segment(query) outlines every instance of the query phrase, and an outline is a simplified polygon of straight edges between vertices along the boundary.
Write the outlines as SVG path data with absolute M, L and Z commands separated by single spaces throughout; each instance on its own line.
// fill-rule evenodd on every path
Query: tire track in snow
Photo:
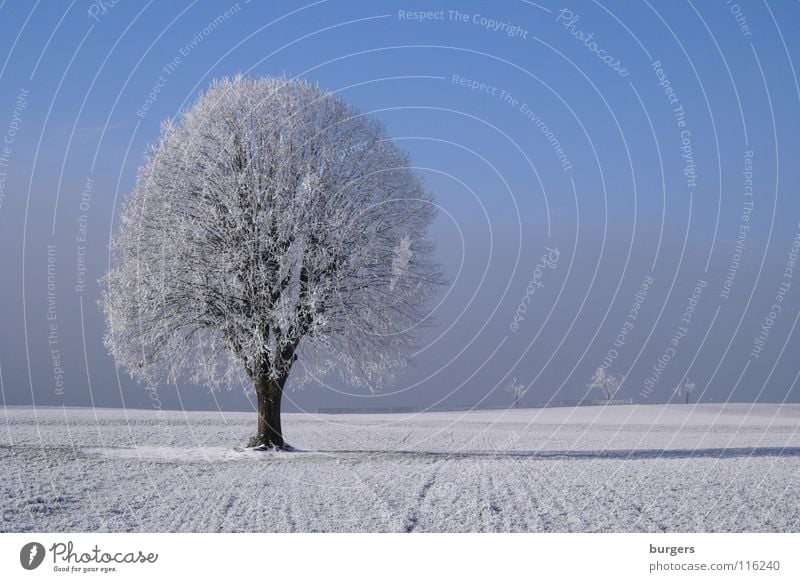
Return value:
M 443 465 L 444 461 L 435 462 L 433 469 L 426 479 L 416 496 L 416 504 L 406 518 L 403 526 L 405 533 L 412 533 L 418 524 L 420 514 L 420 510 L 425 501 L 429 491 L 436 481 L 437 476 Z

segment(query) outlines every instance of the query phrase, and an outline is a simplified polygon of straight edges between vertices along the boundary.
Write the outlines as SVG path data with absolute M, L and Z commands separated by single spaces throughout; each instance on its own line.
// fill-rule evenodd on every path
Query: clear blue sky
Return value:
M 435 314 L 437 323 L 392 388 L 379 395 L 354 395 L 346 384 L 310 385 L 289 395 L 293 407 L 506 403 L 511 377 L 531 385 L 527 398 L 533 401 L 580 399 L 591 372 L 605 361 L 611 373 L 626 376 L 621 397 L 663 403 L 685 376 L 697 382 L 702 401 L 800 401 L 797 324 L 800 311 L 800 271 L 792 272 L 789 253 L 800 226 L 800 90 L 795 69 L 800 48 L 793 26 L 800 18 L 797 2 L 526 2 L 186 2 L 6 1 L 0 3 L 0 208 L 0 365 L 4 400 L 8 404 L 152 406 L 148 392 L 119 375 L 103 346 L 97 280 L 107 268 L 109 234 L 148 144 L 157 139 L 160 123 L 189 105 L 213 78 L 236 74 L 303 76 L 378 116 L 410 154 L 443 208 L 433 233 L 452 285 Z M 210 395 L 205 389 L 183 384 L 159 388 L 162 406 L 250 408 L 241 388 Z M 558 250 L 556 262 L 539 260 L 550 248 Z

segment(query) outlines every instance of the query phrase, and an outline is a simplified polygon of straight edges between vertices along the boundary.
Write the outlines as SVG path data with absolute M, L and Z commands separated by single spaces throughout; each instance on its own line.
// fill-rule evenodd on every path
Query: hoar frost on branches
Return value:
M 525 395 L 530 387 L 523 383 L 518 381 L 516 376 L 511 381 L 507 389 L 513 396 L 514 401 L 513 404 L 514 408 L 518 408 L 521 400 Z
M 685 403 L 688 404 L 690 400 L 690 396 L 695 390 L 696 384 L 687 378 L 683 382 L 678 384 L 674 390 L 674 395 L 678 397 L 683 395 L 685 399 Z
M 426 301 L 443 281 L 426 234 L 436 212 L 431 194 L 427 193 L 404 152 L 388 139 L 381 125 L 340 99 L 307 82 L 275 78 L 253 79 L 239 77 L 215 82 L 178 121 L 164 123 L 160 140 L 149 152 L 122 214 L 121 225 L 112 242 L 114 266 L 107 276 L 101 305 L 108 321 L 106 344 L 119 363 L 140 380 L 173 382 L 183 377 L 215 387 L 239 382 L 245 371 L 258 395 L 258 430 L 253 444 L 284 448 L 280 419 L 280 401 L 292 367 L 298 357 L 310 372 L 337 371 L 354 384 L 374 388 L 397 366 L 388 364 L 413 345 L 415 331 L 426 318 Z
M 606 373 L 605 369 L 599 366 L 596 370 L 587 387 L 588 390 L 599 389 L 606 400 L 611 400 L 619 390 L 625 378 L 616 378 L 618 377 Z

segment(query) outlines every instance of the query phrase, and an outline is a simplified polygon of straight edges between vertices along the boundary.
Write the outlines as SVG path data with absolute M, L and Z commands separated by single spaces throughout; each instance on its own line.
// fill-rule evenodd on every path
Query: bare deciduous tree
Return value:
M 240 382 L 246 372 L 258 398 L 258 429 L 251 444 L 268 448 L 285 448 L 280 419 L 281 397 L 296 359 L 325 372 L 336 370 L 355 385 L 376 387 L 395 366 L 388 365 L 413 344 L 415 329 L 427 319 L 426 301 L 442 282 L 440 270 L 432 259 L 432 246 L 425 236 L 435 214 L 434 202 L 402 151 L 388 139 L 382 126 L 339 98 L 307 82 L 275 78 L 253 79 L 237 78 L 215 82 L 179 120 L 163 124 L 161 137 L 144 162 L 112 243 L 114 266 L 107 275 L 101 304 L 107 319 L 106 344 L 119 363 L 139 380 L 173 382 L 183 377 L 214 387 Z

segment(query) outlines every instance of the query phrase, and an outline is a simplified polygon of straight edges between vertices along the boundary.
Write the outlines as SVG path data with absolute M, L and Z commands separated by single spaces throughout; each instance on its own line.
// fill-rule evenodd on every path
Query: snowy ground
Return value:
M 253 431 L 254 413 L 166 412 L 132 410 L 11 408 L 0 411 L 0 531 L 796 531 L 800 530 L 800 405 L 733 405 L 620 406 L 404 415 L 284 415 L 284 429 L 290 443 L 308 452 L 278 453 L 235 452 Z

